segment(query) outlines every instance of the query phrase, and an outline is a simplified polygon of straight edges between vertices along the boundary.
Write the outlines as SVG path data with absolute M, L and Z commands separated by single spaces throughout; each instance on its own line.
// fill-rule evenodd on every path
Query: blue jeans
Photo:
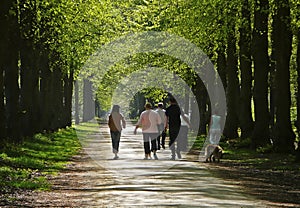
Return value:
M 120 131 L 111 131 L 110 130 L 112 143 L 113 153 L 118 153 L 119 149 L 119 145 L 120 141 L 121 133 Z

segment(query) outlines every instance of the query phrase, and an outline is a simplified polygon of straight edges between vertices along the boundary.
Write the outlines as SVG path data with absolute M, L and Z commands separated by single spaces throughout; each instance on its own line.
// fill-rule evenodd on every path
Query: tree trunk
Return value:
M 193 127 L 198 131 L 198 135 L 203 135 L 207 134 L 207 125 L 209 121 L 209 118 L 207 110 L 207 99 L 208 97 L 206 89 L 204 84 L 200 78 L 198 77 L 197 77 L 195 82 L 196 84 L 192 86 L 192 90 L 196 98 L 196 101 L 198 105 L 198 112 L 195 114 L 199 116 L 197 117 L 193 117 L 192 115 L 191 121 L 195 123 L 197 123 L 200 125 L 197 127 Z M 194 107 L 193 111 L 197 110 Z M 194 121 L 192 120 L 197 119 Z
M 190 89 L 186 84 L 185 89 L 184 104 L 184 112 L 187 114 L 189 114 L 190 108 L 189 110 L 190 106 Z
M 75 81 L 75 87 L 74 85 L 75 90 L 74 95 L 75 93 L 74 98 L 75 96 L 74 100 L 75 99 L 74 103 L 75 107 L 75 124 L 79 124 L 80 120 L 79 115 L 79 90 L 78 81 Z
M 297 106 L 297 116 L 296 125 L 298 136 L 299 138 L 300 134 L 300 28 L 298 28 L 297 39 L 297 56 L 296 60 L 297 68 L 297 90 L 296 94 Z M 296 161 L 300 162 L 300 139 L 298 142 L 298 147 L 296 150 Z
M 69 75 L 67 74 L 64 75 L 64 119 L 64 125 L 67 126 L 71 126 L 72 124 L 72 100 L 73 82 L 73 71 L 72 68 Z
M 251 63 L 252 65 L 251 54 L 251 17 L 250 6 L 248 0 L 244 0 L 243 3 L 241 12 L 243 23 L 240 29 L 239 28 L 240 36 L 239 44 L 240 50 L 239 57 L 240 61 L 241 81 L 240 109 L 240 118 L 241 134 L 241 138 L 249 138 L 252 133 L 254 124 L 253 123 L 251 103 L 252 95 L 252 68 Z
M 270 86 L 269 85 L 270 93 L 269 91 L 270 112 L 270 119 L 269 123 L 270 125 L 270 129 L 273 129 L 275 122 L 275 87 L 275 68 L 274 51 L 274 47 L 272 47 L 272 50 L 270 60 L 271 61 L 270 64 L 269 80 Z M 270 38 L 273 39 L 273 38 L 274 37 Z M 273 32 L 272 35 L 273 37 Z
M 93 94 L 92 87 L 92 82 L 86 79 L 84 79 L 83 92 L 83 122 L 89 121 L 90 120 L 94 118 L 94 114 L 95 114 Z
M 33 118 L 33 107 L 32 103 L 33 91 L 33 86 L 36 84 L 33 77 L 33 73 L 34 67 L 33 60 L 31 57 L 34 52 L 33 51 L 32 45 L 29 41 L 23 40 L 23 44 L 21 46 L 20 54 L 21 64 L 20 81 L 21 79 L 20 98 L 21 117 L 22 129 L 22 134 L 25 136 L 32 136 L 34 132 L 33 125 L 32 116 Z
M 0 31 L 0 83 L 0 141 L 6 137 L 6 124 L 5 107 L 4 98 L 5 100 L 4 93 L 4 77 L 5 65 L 8 61 L 5 59 L 9 58 L 6 56 L 7 52 L 9 49 L 8 42 L 9 36 L 7 28 L 9 28 L 10 25 L 8 17 L 9 11 L 12 1 L 5 1 L 1 3 L 0 12 L 0 27 L 2 28 Z
M 19 33 L 18 16 L 15 14 L 18 14 L 18 9 L 16 8 L 17 2 L 11 2 L 15 6 L 10 8 L 16 13 L 9 15 L 8 40 L 8 47 L 9 47 L 4 56 L 5 64 L 4 62 L 5 70 L 5 78 L 4 82 L 5 88 L 6 108 L 7 112 L 7 133 L 9 137 L 16 141 L 20 141 L 20 131 L 19 108 L 19 82 L 18 84 L 19 76 L 18 58 L 19 52 L 19 42 L 20 38 Z
M 0 141 L 6 137 L 6 126 L 5 113 L 4 96 L 4 81 L 3 72 L 4 66 L 1 61 L 3 60 L 0 60 Z M 1 45 L 4 46 L 1 43 L 3 41 L 0 41 L 0 46 Z M 1 52 L 0 55 L 2 57 L 3 57 Z
M 51 77 L 51 72 L 49 64 L 49 55 L 47 49 L 46 49 L 42 51 L 40 62 L 41 69 L 40 82 L 40 116 L 41 130 L 46 130 L 46 131 L 50 130 L 50 106 L 52 102 L 50 95 L 49 97 L 49 93 L 51 86 L 51 82 L 50 75 Z
M 220 46 L 220 47 L 217 52 L 217 70 L 219 74 L 221 81 L 222 79 L 223 86 L 226 92 L 227 87 L 227 83 L 226 70 L 226 63 L 225 48 L 224 46 Z
M 224 136 L 227 138 L 237 138 L 238 136 L 238 123 L 239 123 L 238 119 L 239 99 L 240 93 L 239 89 L 238 70 L 237 65 L 236 42 L 236 38 L 234 33 L 234 29 L 232 29 L 232 30 L 229 34 L 228 40 L 227 55 L 227 78 L 228 80 L 226 92 L 227 100 L 227 116 L 224 131 Z
M 289 2 L 288 0 L 276 0 L 275 5 L 277 6 L 277 10 L 273 17 L 273 29 L 274 37 L 273 41 L 275 64 L 276 71 L 275 74 L 275 92 L 276 94 L 275 99 L 275 103 L 276 111 L 275 109 L 276 120 L 274 128 L 272 134 L 274 141 L 274 145 L 275 149 L 279 152 L 290 152 L 294 150 L 294 145 L 295 135 L 292 129 L 291 123 L 290 112 L 291 103 L 290 80 L 290 59 L 292 47 L 292 38 L 290 13 Z
M 254 21 L 253 38 L 252 47 L 254 66 L 254 87 L 253 92 L 255 112 L 255 120 L 254 129 L 251 137 L 252 141 L 252 147 L 254 148 L 265 145 L 270 142 L 269 139 L 269 121 L 268 98 L 268 74 L 269 68 L 268 45 L 268 13 L 269 5 L 268 0 L 256 0 L 255 3 Z
M 60 66 L 54 66 L 54 67 L 53 71 L 51 75 L 52 85 L 49 95 L 51 98 L 51 104 L 50 108 L 51 118 L 51 122 L 50 127 L 51 125 L 51 130 L 54 131 L 58 130 L 59 128 L 63 128 L 65 127 L 63 117 L 63 85 L 62 74 Z
M 38 57 L 35 49 L 34 48 L 34 34 L 32 34 L 34 30 L 33 27 L 35 20 L 35 11 L 33 11 L 34 5 L 29 6 L 25 7 L 26 3 L 24 0 L 20 2 L 20 18 L 22 23 L 21 32 L 21 42 L 20 55 L 21 67 L 20 78 L 21 82 L 20 97 L 20 104 L 22 115 L 22 130 L 24 136 L 31 136 L 36 133 L 37 129 L 36 123 L 38 122 L 37 118 L 38 102 L 38 88 L 39 74 L 38 69 L 36 63 L 36 59 L 31 57 Z
M 226 67 L 226 63 L 225 48 L 224 46 L 220 46 L 217 52 L 217 70 L 219 74 L 221 80 L 226 94 L 227 91 L 227 84 Z M 224 129 L 225 124 L 226 120 L 225 109 L 227 112 L 227 106 L 218 106 L 218 113 L 221 115 L 223 115 L 221 122 L 221 128 Z M 223 132 L 222 133 L 223 135 Z

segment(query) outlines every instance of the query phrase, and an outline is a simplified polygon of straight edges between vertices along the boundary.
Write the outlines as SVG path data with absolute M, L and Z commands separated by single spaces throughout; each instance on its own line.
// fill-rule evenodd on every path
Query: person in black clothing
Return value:
M 176 99 L 172 97 L 170 99 L 170 105 L 166 110 L 166 118 L 167 116 L 166 122 L 166 126 L 169 130 L 169 147 L 171 150 L 172 155 L 170 159 L 175 160 L 175 149 L 176 149 L 176 151 L 178 159 L 181 159 L 180 148 L 176 148 L 175 147 L 175 143 L 180 130 L 181 124 L 180 114 L 183 118 L 190 126 L 190 124 L 188 120 L 184 115 L 177 103 Z

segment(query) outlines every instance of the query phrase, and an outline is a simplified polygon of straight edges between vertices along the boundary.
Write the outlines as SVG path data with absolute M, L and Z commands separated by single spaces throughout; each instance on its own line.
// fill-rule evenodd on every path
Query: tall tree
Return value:
M 23 136 L 31 136 L 37 131 L 38 115 L 38 99 L 39 87 L 38 89 L 39 81 L 39 72 L 36 59 L 33 59 L 31 56 L 38 57 L 37 52 L 34 45 L 35 37 L 34 33 L 36 25 L 37 25 L 36 18 L 37 13 L 36 8 L 35 1 L 29 1 L 23 0 L 19 2 L 20 4 L 20 33 L 21 37 L 20 52 L 20 61 L 21 65 L 20 70 L 20 78 L 21 82 L 20 91 L 20 106 L 22 114 L 21 117 Z
M 9 20 L 9 15 L 8 15 L 13 2 L 11 1 L 5 1 L 1 3 L 0 12 L 0 27 L 4 29 L 0 29 L 0 46 L 1 44 L 0 51 L 0 140 L 6 137 L 6 121 L 5 117 L 4 88 L 4 75 L 6 59 L 8 58 L 6 54 L 9 49 L 8 41 L 7 41 L 9 36 L 8 31 L 9 25 L 10 27 Z
M 248 0 L 243 0 L 242 4 L 241 13 L 241 21 L 239 31 L 240 35 L 239 42 L 239 58 L 240 62 L 241 82 L 240 107 L 240 116 L 239 116 L 241 131 L 241 138 L 247 138 L 251 136 L 253 128 L 252 107 L 251 108 L 252 92 L 252 68 L 251 45 L 251 16 L 250 5 Z
M 255 121 L 254 128 L 253 132 L 251 136 L 252 142 L 252 147 L 255 148 L 259 146 L 263 146 L 269 143 L 269 121 L 268 98 L 268 77 L 269 67 L 268 44 L 268 26 L 269 4 L 268 0 L 255 0 L 254 13 L 254 26 L 252 36 L 252 51 L 254 66 L 254 87 L 253 91 L 254 103 Z
M 226 68 L 226 61 L 225 50 L 225 46 L 221 45 L 217 50 L 217 58 L 216 62 L 217 70 L 221 79 L 225 90 L 227 89 L 227 85 Z
M 84 79 L 83 84 L 83 118 L 83 122 L 89 121 L 90 120 L 94 118 L 94 113 L 95 109 L 93 108 L 94 104 L 94 100 L 92 87 L 92 83 L 90 80 L 86 79 Z
M 227 116 L 224 131 L 224 135 L 228 138 L 237 138 L 238 136 L 238 131 L 237 133 L 239 122 L 239 116 L 238 118 L 239 110 L 239 95 L 240 97 L 239 84 L 238 74 L 237 61 L 236 40 L 236 36 L 234 26 L 235 28 L 234 23 L 229 30 L 228 38 L 227 43 L 227 65 L 226 69 L 227 75 L 227 79 L 228 81 L 226 90 L 227 106 Z
M 5 78 L 4 82 L 5 88 L 6 109 L 7 121 L 7 132 L 9 136 L 13 139 L 17 141 L 19 140 L 20 132 L 20 122 L 19 93 L 19 69 L 18 65 L 20 36 L 19 30 L 18 15 L 19 13 L 17 1 L 11 1 L 11 4 L 9 8 L 9 14 L 8 29 L 7 27 L 8 33 L 7 39 L 8 47 L 6 52 L 4 55 Z
M 51 100 L 50 96 L 48 96 L 49 91 L 50 93 L 51 85 L 51 78 L 50 80 L 51 75 L 49 55 L 49 51 L 46 47 L 45 49 L 41 51 L 40 64 L 41 69 L 40 78 L 40 94 L 39 98 L 40 104 L 40 129 L 41 131 L 48 130 L 50 126 L 49 117 L 50 119 L 50 110 Z
M 298 134 L 299 137 L 300 133 L 300 27 L 298 28 L 297 37 L 297 56 L 296 60 L 297 74 L 297 90 L 296 94 L 297 106 L 297 113 L 296 126 Z M 298 142 L 298 147 L 296 151 L 297 151 L 296 156 L 296 160 L 299 161 L 300 161 L 300 139 Z
M 276 111 L 275 109 L 276 120 L 274 128 L 272 134 L 274 141 L 274 146 L 277 151 L 282 152 L 289 152 L 294 150 L 294 145 L 295 135 L 292 129 L 291 123 L 290 112 L 291 102 L 290 79 L 290 59 L 292 51 L 292 38 L 291 23 L 289 1 L 287 0 L 275 0 L 275 12 L 273 16 L 273 41 L 275 68 L 275 103 Z
M 64 111 L 63 109 L 64 115 L 64 120 L 63 124 L 67 126 L 71 126 L 72 124 L 72 98 L 73 86 L 74 74 L 74 70 L 71 69 L 69 74 L 66 74 L 66 72 L 63 76 L 64 84 Z M 71 66 L 72 68 L 72 65 Z

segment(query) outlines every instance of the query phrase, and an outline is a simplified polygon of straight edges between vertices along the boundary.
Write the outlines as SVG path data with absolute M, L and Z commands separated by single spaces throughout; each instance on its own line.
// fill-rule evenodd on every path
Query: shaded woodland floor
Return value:
M 222 163 L 213 165 L 208 164 L 208 168 L 214 174 L 227 180 L 233 181 L 237 181 L 241 186 L 245 188 L 246 192 L 253 196 L 257 197 L 256 198 L 268 201 L 270 205 L 281 207 L 300 207 L 300 173 L 295 171 L 291 171 L 287 170 L 283 171 L 270 171 L 255 169 L 244 164 L 235 163 L 231 161 L 223 161 Z

